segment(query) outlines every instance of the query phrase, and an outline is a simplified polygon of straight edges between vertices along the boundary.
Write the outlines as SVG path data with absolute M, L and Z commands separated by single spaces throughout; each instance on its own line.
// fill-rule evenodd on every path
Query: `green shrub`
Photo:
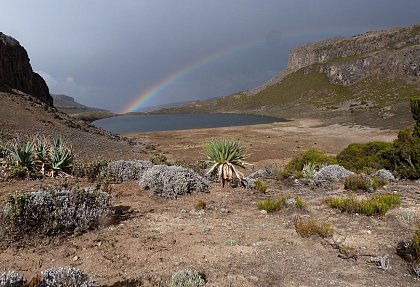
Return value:
M 374 190 L 377 190 L 378 188 L 383 186 L 387 184 L 388 182 L 385 178 L 375 177 L 374 176 L 371 180 L 371 185 Z
M 304 221 L 299 217 L 295 217 L 294 220 L 295 229 L 297 233 L 303 237 L 309 237 L 315 235 L 319 236 L 323 238 L 330 237 L 332 236 L 334 232 L 334 228 L 328 223 L 322 222 L 318 223 L 317 221 L 313 219 L 309 219 L 305 221 Z
M 302 208 L 306 205 L 305 204 L 303 201 L 300 196 L 297 196 L 295 199 L 295 204 L 297 208 Z
M 255 182 L 255 189 L 260 192 L 263 193 L 265 193 L 267 189 L 267 187 L 263 182 L 258 179 Z
M 345 189 L 347 190 L 351 190 L 355 191 L 358 190 L 362 190 L 366 191 L 371 187 L 372 187 L 371 181 L 367 176 L 360 174 L 352 174 L 345 178 L 344 185 Z
M 414 96 L 410 99 L 410 106 L 411 112 L 415 121 L 416 121 L 413 132 L 413 136 L 419 138 L 420 138 L 420 96 L 418 95 Z
M 257 202 L 257 206 L 259 210 L 264 210 L 270 213 L 277 211 L 285 207 L 285 202 L 286 204 L 287 197 L 282 197 L 276 200 L 272 200 L 271 198 L 265 199 L 267 200 L 259 201 Z
M 357 213 L 364 214 L 368 216 L 375 215 L 383 215 L 392 207 L 400 204 L 400 195 L 396 194 L 384 194 L 380 195 L 373 195 L 367 199 L 359 200 L 354 197 L 328 198 L 326 202 L 330 207 L 338 209 L 344 212 L 351 213 Z
M 410 243 L 410 247 L 412 255 L 416 261 L 420 262 L 420 224 L 419 224 L 417 229 L 414 233 L 412 239 Z
M 302 154 L 303 155 L 298 156 L 290 161 L 285 167 L 283 173 L 285 177 L 298 173 L 302 173 L 303 167 L 304 169 L 305 164 L 310 163 L 314 165 L 331 164 L 335 164 L 336 160 L 334 156 L 331 156 L 319 151 L 314 149 L 310 149 Z
M 197 199 L 195 203 L 194 208 L 197 210 L 203 210 L 205 209 L 207 205 L 205 201 L 204 200 L 200 198 L 201 199 Z
M 373 170 L 377 170 L 388 167 L 390 164 L 388 160 L 382 156 L 383 153 L 388 151 L 392 147 L 392 143 L 376 141 L 375 142 L 361 143 L 355 143 L 351 144 L 338 154 L 337 157 L 338 164 L 344 167 L 349 170 L 359 173 L 364 172 L 368 173 Z
M 394 171 L 400 178 L 416 179 L 420 178 L 420 138 L 413 136 L 410 130 L 403 130 L 399 132 L 398 137 L 394 142 L 392 147 L 382 154 L 389 162 L 388 169 Z

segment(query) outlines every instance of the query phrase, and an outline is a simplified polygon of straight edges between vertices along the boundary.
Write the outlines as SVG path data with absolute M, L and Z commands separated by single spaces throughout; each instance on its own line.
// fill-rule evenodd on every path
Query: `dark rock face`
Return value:
M 331 83 L 345 85 L 350 85 L 365 77 L 373 74 L 390 75 L 402 75 L 416 77 L 420 77 L 420 26 L 417 25 L 406 28 L 402 28 L 375 32 L 370 32 L 350 38 L 342 38 L 323 41 L 312 44 L 307 44 L 292 50 L 289 55 L 289 59 L 288 70 L 293 71 L 305 67 L 305 72 L 315 71 L 327 75 Z
M 9 88 L 16 89 L 28 94 L 36 98 L 50 106 L 53 106 L 53 99 L 50 94 L 48 87 L 42 77 L 38 73 L 33 72 L 27 52 L 20 44 L 17 40 L 0 32 L 0 84 Z

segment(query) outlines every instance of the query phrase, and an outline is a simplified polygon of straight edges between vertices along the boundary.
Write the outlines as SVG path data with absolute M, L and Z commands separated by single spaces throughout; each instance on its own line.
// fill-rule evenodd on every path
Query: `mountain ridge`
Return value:
M 231 95 L 208 101 L 198 101 L 176 108 L 160 110 L 159 112 L 228 112 L 260 114 L 293 118 L 298 117 L 312 117 L 345 123 L 376 124 L 371 121 L 384 121 L 383 127 L 401 128 L 410 123 L 411 119 L 407 113 L 409 96 L 420 92 L 420 25 L 413 25 L 408 27 L 369 32 L 348 38 L 336 38 L 303 45 L 290 50 L 288 68 L 261 86 Z

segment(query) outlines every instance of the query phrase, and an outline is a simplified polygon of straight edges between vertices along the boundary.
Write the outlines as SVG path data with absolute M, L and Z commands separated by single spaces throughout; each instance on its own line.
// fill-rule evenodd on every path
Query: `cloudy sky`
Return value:
M 41 74 L 47 82 L 52 93 L 66 94 L 87 105 L 111 110 L 117 112 L 157 105 L 226 95 L 262 84 L 286 67 L 289 49 L 299 44 L 337 36 L 348 36 L 374 30 L 420 23 L 420 0 L 412 0 L 226 0 L 62 0 L 1 0 L 0 31 L 17 39 L 28 51 L 33 69 Z

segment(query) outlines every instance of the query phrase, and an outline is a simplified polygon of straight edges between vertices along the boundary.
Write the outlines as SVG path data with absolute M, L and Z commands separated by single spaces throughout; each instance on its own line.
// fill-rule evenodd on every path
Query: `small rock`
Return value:
M 79 256 L 75 256 L 71 259 L 74 261 L 78 261 L 80 257 Z
M 187 210 L 183 209 L 182 208 L 180 212 L 183 213 L 187 213 Z
M 260 210 L 260 213 L 265 215 L 266 213 L 267 215 L 267 211 L 265 210 Z
M 285 203 L 287 207 L 288 206 L 289 207 L 297 205 L 296 204 L 296 199 L 294 198 L 291 198 L 287 199 Z

